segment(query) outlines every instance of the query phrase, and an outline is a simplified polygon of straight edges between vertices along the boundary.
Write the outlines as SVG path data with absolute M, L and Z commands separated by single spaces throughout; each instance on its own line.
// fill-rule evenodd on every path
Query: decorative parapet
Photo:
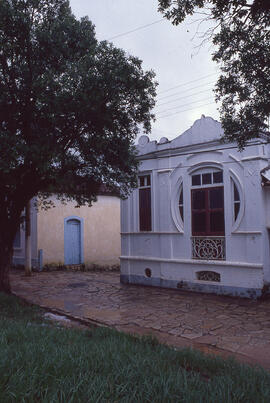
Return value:
M 192 242 L 192 259 L 209 260 L 225 260 L 225 237 L 211 237 L 197 236 L 191 238 Z

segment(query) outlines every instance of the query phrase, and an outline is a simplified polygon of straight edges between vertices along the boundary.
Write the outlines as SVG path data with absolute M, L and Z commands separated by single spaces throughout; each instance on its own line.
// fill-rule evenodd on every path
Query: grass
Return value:
M 0 402 L 88 402 L 212 402 L 270 402 L 270 374 L 265 371 L 238 364 L 232 360 L 223 360 L 217 357 L 210 357 L 192 350 L 177 350 L 159 344 L 155 339 L 147 337 L 137 338 L 106 328 L 94 328 L 87 330 L 67 329 L 51 325 L 42 318 L 43 311 L 36 307 L 31 307 L 14 297 L 0 294 Z

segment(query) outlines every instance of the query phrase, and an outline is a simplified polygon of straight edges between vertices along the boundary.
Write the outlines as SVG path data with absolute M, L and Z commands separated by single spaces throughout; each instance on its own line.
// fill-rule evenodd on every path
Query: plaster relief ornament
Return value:
M 138 142 L 139 146 L 143 147 L 147 144 L 149 143 L 149 137 L 145 135 L 142 135 L 138 140 Z

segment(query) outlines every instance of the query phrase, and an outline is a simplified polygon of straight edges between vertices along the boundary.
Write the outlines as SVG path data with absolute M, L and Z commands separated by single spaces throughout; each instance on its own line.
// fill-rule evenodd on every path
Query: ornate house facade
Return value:
M 159 143 L 152 141 L 146 136 L 141 136 L 137 147 L 140 164 L 138 187 L 121 205 L 121 237 L 122 241 L 121 264 L 121 282 L 126 283 L 133 283 L 254 298 L 261 296 L 270 282 L 270 252 L 269 243 L 270 213 L 270 188 L 261 184 L 268 184 L 267 171 L 270 155 L 270 146 L 261 138 L 249 142 L 241 153 L 235 144 L 221 143 L 222 129 L 220 123 L 209 117 L 202 116 L 190 129 L 171 141 L 163 137 Z

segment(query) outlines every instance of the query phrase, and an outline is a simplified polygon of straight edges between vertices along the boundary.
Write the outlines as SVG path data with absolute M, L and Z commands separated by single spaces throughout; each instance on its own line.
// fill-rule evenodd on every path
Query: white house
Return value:
M 270 175 L 267 170 L 270 156 L 270 147 L 263 138 L 249 141 L 244 151 L 240 152 L 235 144 L 221 143 L 222 129 L 220 123 L 209 117 L 202 116 L 191 128 L 170 142 L 164 137 L 158 142 L 152 141 L 146 136 L 141 136 L 137 147 L 140 164 L 138 187 L 121 205 L 121 282 L 132 283 L 255 298 L 259 297 L 267 290 L 270 283 L 270 253 L 269 240 L 270 218 L 270 187 L 264 186 L 270 183 Z

